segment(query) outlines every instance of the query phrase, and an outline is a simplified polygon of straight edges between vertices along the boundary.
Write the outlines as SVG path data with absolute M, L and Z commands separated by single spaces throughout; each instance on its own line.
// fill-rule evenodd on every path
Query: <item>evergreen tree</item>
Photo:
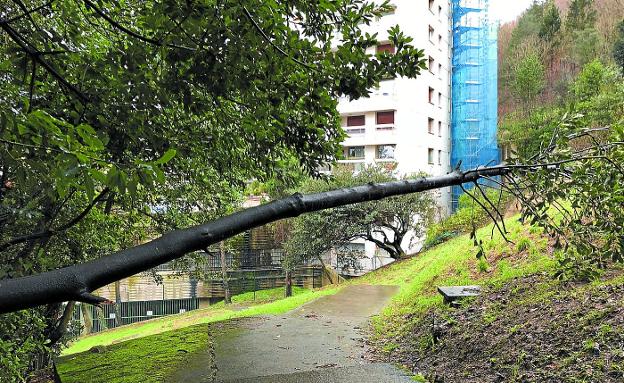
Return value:
M 596 11 L 594 7 L 594 0 L 572 0 L 569 9 L 566 20 L 566 29 L 569 31 L 582 30 L 587 28 L 593 26 L 596 20 Z
M 618 34 L 615 43 L 614 42 L 613 56 L 616 63 L 622 70 L 624 73 L 624 20 L 622 20 L 618 27 Z
M 561 20 L 560 13 L 558 9 L 554 3 L 551 0 L 547 5 L 543 16 L 542 21 L 538 35 L 542 39 L 546 41 L 551 41 L 556 36 L 559 31 L 561 27 Z

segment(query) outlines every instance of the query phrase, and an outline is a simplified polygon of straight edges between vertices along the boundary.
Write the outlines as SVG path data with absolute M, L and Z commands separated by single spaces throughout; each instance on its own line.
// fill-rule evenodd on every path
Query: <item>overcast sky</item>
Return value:
M 513 20 L 532 4 L 533 0 L 490 0 L 490 10 L 491 14 L 495 20 L 499 20 L 503 23 Z

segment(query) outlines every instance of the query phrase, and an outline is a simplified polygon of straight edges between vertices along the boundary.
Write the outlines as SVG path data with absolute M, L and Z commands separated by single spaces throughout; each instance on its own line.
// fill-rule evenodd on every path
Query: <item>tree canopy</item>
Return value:
M 206 1 L 29 1 L 13 0 L 2 2 L 0 22 L 0 279 L 20 277 L 78 263 L 143 242 L 162 231 L 204 222 L 232 210 L 249 179 L 287 178 L 286 164 L 314 177 L 319 166 L 335 160 L 343 135 L 336 107 L 338 97 L 362 98 L 383 79 L 396 76 L 416 77 L 425 66 L 422 52 L 395 26 L 388 33 L 396 53 L 367 54 L 366 49 L 377 45 L 377 36 L 364 33 L 364 26 L 387 11 L 390 5 L 358 0 L 324 2 Z M 28 365 L 29 356 L 42 350 L 28 345 L 53 345 L 50 334 L 58 328 L 62 307 L 57 305 L 3 317 L 2 350 L 11 350 L 16 359 L 5 363 L 19 375 Z M 22 325 L 31 329 L 32 344 L 9 329 Z

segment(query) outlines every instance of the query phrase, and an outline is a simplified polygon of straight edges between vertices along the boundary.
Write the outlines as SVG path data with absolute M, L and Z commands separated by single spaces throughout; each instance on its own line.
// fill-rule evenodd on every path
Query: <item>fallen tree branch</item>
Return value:
M 69 301 L 77 301 L 94 304 L 99 304 L 108 300 L 92 294 L 94 290 L 114 282 L 179 258 L 189 253 L 200 250 L 243 232 L 282 219 L 295 217 L 303 214 L 351 204 L 383 199 L 394 196 L 421 192 L 475 182 L 483 178 L 509 175 L 513 170 L 532 171 L 541 169 L 556 170 L 560 165 L 575 161 L 603 158 L 597 155 L 550 163 L 523 165 L 503 165 L 479 168 L 463 172 L 458 170 L 442 176 L 413 179 L 380 184 L 372 184 L 307 195 L 296 194 L 286 198 L 238 212 L 201 225 L 167 233 L 159 238 L 141 245 L 120 251 L 95 260 L 35 275 L 13 279 L 0 280 L 0 313 L 10 312 L 45 304 Z
M 155 240 L 88 262 L 31 276 L 0 281 L 0 313 L 15 311 L 53 302 L 76 301 L 97 304 L 107 301 L 103 298 L 95 296 L 91 292 L 110 283 L 150 269 L 154 267 L 181 257 L 191 252 L 201 250 L 220 241 L 245 231 L 277 220 L 298 216 L 304 213 L 322 210 L 355 203 L 377 200 L 393 196 L 426 191 L 475 181 L 484 176 L 497 176 L 507 174 L 510 170 L 505 166 L 497 166 L 467 173 L 457 171 L 443 176 L 415 179 L 382 184 L 373 184 L 308 195 L 296 194 L 290 197 L 238 212 L 202 225 L 170 232 Z

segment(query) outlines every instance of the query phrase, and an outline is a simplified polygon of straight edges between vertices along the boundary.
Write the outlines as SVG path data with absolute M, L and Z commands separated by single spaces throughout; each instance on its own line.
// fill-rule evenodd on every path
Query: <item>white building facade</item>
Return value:
M 349 136 L 343 143 L 345 159 L 339 162 L 351 164 L 356 170 L 367 164 L 392 164 L 400 174 L 412 174 L 422 172 L 435 176 L 450 172 L 451 73 L 452 38 L 451 33 L 451 3 L 447 0 L 393 0 L 394 12 L 374 21 L 366 28 L 367 32 L 378 33 L 379 46 L 369 49 L 370 55 L 382 51 L 395 51 L 388 39 L 388 30 L 395 25 L 399 25 L 405 34 L 412 37 L 414 46 L 424 50 L 428 66 L 416 79 L 399 78 L 382 81 L 378 89 L 374 89 L 370 97 L 352 101 L 345 98 L 340 100 L 338 108 L 342 118 L 342 125 Z M 362 269 L 374 269 L 391 262 L 374 244 L 361 242 L 352 245 L 364 247 L 367 258 L 362 260 Z M 438 202 L 443 212 L 449 212 L 451 201 L 451 192 L 449 187 L 438 192 Z M 417 250 L 418 244 L 409 250 Z

